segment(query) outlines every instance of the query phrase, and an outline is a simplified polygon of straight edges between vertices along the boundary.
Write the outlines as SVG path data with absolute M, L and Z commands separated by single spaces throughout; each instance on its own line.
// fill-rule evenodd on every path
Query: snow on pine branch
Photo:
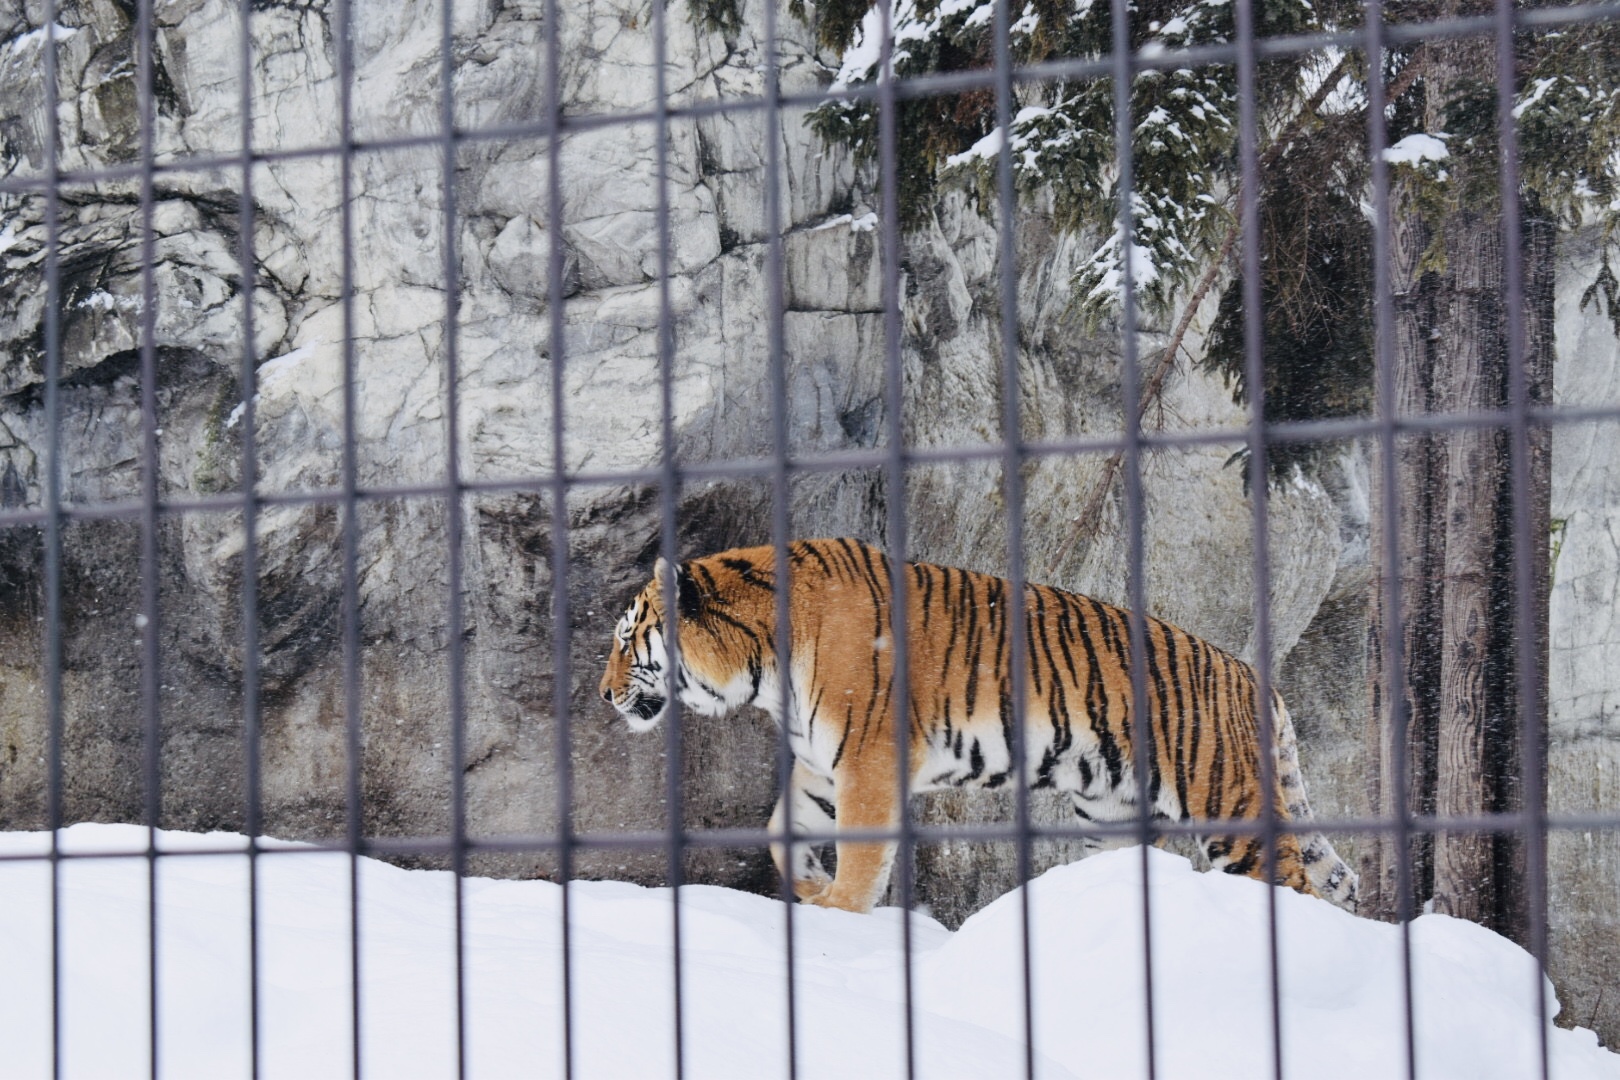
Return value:
M 904 70 L 912 55 L 907 47 L 908 43 L 937 41 L 943 34 L 989 26 L 993 19 L 995 4 L 976 0 L 943 0 L 936 4 L 919 4 L 918 0 L 896 0 L 892 7 L 893 51 L 889 68 L 882 75 L 915 74 Z M 830 88 L 835 91 L 879 79 L 883 22 L 881 8 L 875 4 L 864 16 L 849 48 L 845 51 L 839 71 Z M 1032 5 L 1026 5 L 1019 18 L 1010 29 L 1014 39 L 1028 36 L 1038 25 L 1038 17 Z
M 1592 211 L 1612 217 L 1620 214 L 1620 85 L 1613 70 L 1604 64 L 1597 72 L 1585 68 L 1602 60 L 1604 49 L 1579 50 L 1573 61 L 1566 51 L 1553 46 L 1541 52 L 1539 70 L 1524 80 L 1512 111 L 1520 130 L 1521 160 L 1529 182 L 1547 204 L 1564 212 L 1571 222 L 1583 220 Z
M 991 106 L 947 102 L 906 103 L 901 132 L 903 159 L 923 159 L 926 174 L 969 177 L 983 195 L 993 194 L 999 154 L 1010 151 L 1016 186 L 1023 192 L 1049 192 L 1061 227 L 1102 237 L 1070 283 L 1074 297 L 1093 316 L 1118 309 L 1125 270 L 1117 222 L 1119 176 L 1112 83 L 1108 78 L 1053 81 L 1019 87 L 1009 131 L 996 127 Z M 1178 288 L 1198 274 L 1231 220 L 1222 199 L 1231 189 L 1237 114 L 1235 75 L 1228 64 L 1138 72 L 1131 93 L 1134 182 L 1131 269 L 1140 296 L 1150 307 L 1167 308 Z M 893 77 L 985 67 L 992 52 L 991 4 L 977 0 L 895 0 Z M 1112 48 L 1109 6 L 1089 0 L 1030 0 L 1010 29 L 1015 63 L 1066 57 L 1101 58 Z M 1132 47 L 1147 54 L 1228 42 L 1234 33 L 1231 0 L 1136 0 Z M 871 102 L 827 101 L 811 118 L 824 138 L 849 144 L 868 161 L 876 155 L 875 107 Z M 876 7 L 865 12 L 833 84 L 836 90 L 878 79 L 881 16 Z M 1292 32 L 1317 26 L 1310 0 L 1280 0 L 1265 7 L 1270 32 Z M 1295 76 L 1301 87 L 1316 61 L 1302 58 Z M 913 181 L 913 193 L 931 190 L 931 181 Z

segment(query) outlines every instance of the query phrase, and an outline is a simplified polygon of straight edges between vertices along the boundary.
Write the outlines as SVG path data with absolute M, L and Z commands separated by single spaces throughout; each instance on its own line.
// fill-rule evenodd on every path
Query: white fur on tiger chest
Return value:
M 776 698 L 774 680 L 763 674 L 759 684 L 757 700 L 754 680 L 747 671 L 736 673 L 724 682 L 705 678 L 683 661 L 680 682 L 680 697 L 683 704 L 702 714 L 717 717 L 724 716 L 752 700 L 769 709 Z M 767 680 L 771 684 L 767 694 Z

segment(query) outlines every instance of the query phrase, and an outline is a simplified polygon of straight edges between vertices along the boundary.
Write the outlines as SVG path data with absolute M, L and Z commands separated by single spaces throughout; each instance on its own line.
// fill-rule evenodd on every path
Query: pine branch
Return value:
M 1139 424 L 1161 396 L 1194 317 L 1230 257 L 1242 230 L 1240 221 L 1234 221 L 1187 302 L 1170 339 L 1143 385 L 1137 411 Z M 1096 538 L 1103 504 L 1122 465 L 1124 450 L 1116 450 L 1106 461 L 1101 475 L 1093 485 L 1079 515 L 1072 519 L 1070 533 L 1051 562 L 1048 576 L 1054 578 L 1077 543 Z M 1286 128 L 1260 155 L 1258 165 L 1261 172 L 1274 163 L 1292 144 L 1338 84 L 1349 66 L 1351 54 L 1346 53 Z M 1392 101 L 1404 94 L 1422 71 L 1425 50 L 1421 45 L 1387 88 L 1385 100 Z M 1226 207 L 1230 213 L 1233 201 L 1241 205 L 1244 190 L 1240 183 Z

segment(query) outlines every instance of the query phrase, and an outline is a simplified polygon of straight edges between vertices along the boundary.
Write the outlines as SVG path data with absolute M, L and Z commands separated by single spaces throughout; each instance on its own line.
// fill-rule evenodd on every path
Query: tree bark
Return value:
M 1372 534 L 1379 545 L 1387 527 L 1395 529 L 1398 564 L 1392 569 L 1379 565 L 1372 588 L 1369 624 L 1369 667 L 1371 706 L 1368 711 L 1368 744 L 1375 766 L 1369 770 L 1369 808 L 1379 819 L 1392 820 L 1400 808 L 1403 787 L 1407 814 L 1433 813 L 1433 754 L 1439 674 L 1436 649 L 1439 574 L 1437 564 L 1444 550 L 1433 541 L 1438 534 L 1435 503 L 1441 445 L 1435 434 L 1398 434 L 1392 448 L 1395 458 L 1394 522 L 1388 522 L 1381 467 L 1374 472 Z M 1395 411 L 1397 418 L 1433 412 L 1434 287 L 1420 267 L 1433 235 L 1414 206 L 1416 195 L 1405 181 L 1392 186 L 1391 285 L 1394 311 Z M 1404 861 L 1411 869 L 1413 894 L 1420 901 L 1433 887 L 1430 837 L 1414 833 L 1403 849 L 1392 835 L 1383 834 L 1370 846 L 1363 861 L 1363 911 L 1390 920 L 1400 915 L 1397 887 L 1399 866 Z M 1399 641 L 1400 679 L 1394 687 L 1387 683 L 1385 641 Z M 1386 612 L 1394 596 L 1398 596 L 1399 623 L 1386 640 Z M 1406 763 L 1404 779 L 1399 772 L 1402 746 Z
M 1369 748 L 1377 762 L 1369 778 L 1369 809 L 1386 818 L 1398 809 L 1398 747 L 1405 746 L 1407 812 L 1466 819 L 1515 811 L 1544 798 L 1545 776 L 1524 776 L 1524 697 L 1517 664 L 1520 648 L 1528 649 L 1543 688 L 1546 672 L 1550 463 L 1548 432 L 1531 431 L 1527 491 L 1513 490 L 1510 430 L 1489 424 L 1399 437 L 1395 451 L 1395 522 L 1384 521 L 1382 491 L 1375 486 L 1374 537 L 1393 527 L 1399 543 L 1398 563 L 1375 578 L 1369 628 Z M 1405 176 L 1392 185 L 1391 277 L 1396 309 L 1394 356 L 1398 416 L 1492 412 L 1510 407 L 1507 303 L 1524 303 L 1526 373 L 1531 404 L 1551 401 L 1552 225 L 1524 207 L 1524 298 L 1505 296 L 1503 226 L 1494 153 L 1476 148 L 1446 162 L 1455 198 L 1437 213 L 1432 188 L 1426 205 L 1419 180 Z M 1428 839 L 1418 833 L 1403 851 L 1389 834 L 1380 836 L 1363 859 L 1365 911 L 1381 918 L 1399 917 L 1396 869 L 1401 859 L 1410 859 L 1414 907 L 1432 899 L 1433 909 L 1482 923 L 1522 942 L 1529 938 L 1523 834 L 1444 828 Z M 1452 103 L 1492 80 L 1490 41 L 1437 43 L 1424 75 L 1425 123 L 1429 131 L 1445 131 Z M 1384 670 L 1384 622 L 1392 573 L 1400 588 L 1399 649 L 1403 677 L 1392 687 Z M 1531 596 L 1519 597 L 1515 577 L 1514 506 L 1528 499 Z M 1528 703 L 1536 738 L 1544 739 L 1545 694 Z M 1529 603 L 1533 641 L 1516 640 L 1516 611 Z
M 1492 604 L 1504 584 L 1499 575 L 1498 530 L 1505 516 L 1499 502 L 1510 499 L 1507 432 L 1487 426 L 1449 430 L 1444 436 L 1442 555 L 1440 665 L 1435 810 L 1441 818 L 1475 817 L 1499 808 L 1491 744 L 1512 737 L 1513 701 L 1501 679 L 1500 660 L 1492 656 L 1496 617 L 1513 618 L 1511 605 Z M 1500 214 L 1464 210 L 1452 215 L 1445 228 L 1446 269 L 1439 289 L 1444 299 L 1434 355 L 1437 412 L 1478 414 L 1505 406 L 1506 347 L 1503 314 Z M 1441 830 L 1434 837 L 1434 910 L 1483 923 L 1494 922 L 1494 856 L 1499 836 L 1472 830 Z

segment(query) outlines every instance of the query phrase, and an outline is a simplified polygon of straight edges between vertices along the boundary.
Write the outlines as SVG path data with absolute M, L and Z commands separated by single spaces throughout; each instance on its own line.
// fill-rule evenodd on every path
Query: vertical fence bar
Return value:
M 460 297 L 456 213 L 457 138 L 454 109 L 454 0 L 440 0 L 440 132 L 443 266 L 445 297 L 445 361 L 446 423 L 445 502 L 448 564 L 447 656 L 449 671 L 451 838 L 455 972 L 455 1020 L 456 1076 L 464 1079 L 467 1070 L 466 1037 L 467 1032 L 464 887 L 467 860 L 465 766 L 465 643 L 464 639 L 462 486 L 459 447 L 459 381 L 458 322 Z
M 1030 783 L 1029 779 L 1027 669 L 1035 643 L 1026 610 L 1026 566 L 1024 556 L 1024 489 L 1022 472 L 1025 458 L 1021 416 L 1020 345 L 1016 220 L 1016 192 L 1013 169 L 1013 67 L 1010 42 L 1011 0 L 996 0 L 993 16 L 996 129 L 1004 133 L 997 156 L 997 253 L 1000 314 L 1002 474 L 1007 530 L 1009 588 L 1004 610 L 1010 646 L 1012 735 L 1010 749 L 1016 813 L 1016 875 L 1020 913 L 1020 960 L 1025 1078 L 1035 1080 L 1034 992 L 1032 979 L 1031 914 L 1028 884 L 1031 877 Z
M 784 323 L 783 251 L 781 233 L 782 134 L 777 0 L 764 0 L 764 209 L 767 351 L 771 408 L 771 540 L 774 555 L 775 659 L 780 697 L 776 755 L 785 869 L 778 886 L 783 904 L 787 1057 L 787 1077 L 792 1080 L 798 1077 L 798 1045 L 796 972 L 794 858 L 791 840 L 795 827 L 793 788 L 794 756 L 790 734 L 797 718 L 792 661 L 791 568 L 788 546 L 791 539 L 791 499 L 787 413 L 788 409 Z
M 241 0 L 237 11 L 241 24 L 238 46 L 240 133 L 240 185 L 237 226 L 243 321 L 243 347 L 240 377 L 242 440 L 241 455 L 241 483 L 243 543 L 242 564 L 242 693 L 245 805 L 244 827 L 248 846 L 249 1050 L 250 1075 L 256 1080 L 261 1074 L 260 979 L 259 839 L 262 829 L 260 734 L 260 690 L 257 527 L 258 515 L 256 425 L 256 349 L 253 304 L 256 276 L 254 238 L 252 43 L 252 0 Z
M 1525 296 L 1517 129 L 1515 115 L 1516 76 L 1514 0 L 1495 0 L 1496 120 L 1499 140 L 1504 269 L 1503 283 L 1508 355 L 1508 397 L 1514 591 L 1514 659 L 1519 690 L 1519 730 L 1523 775 L 1529 950 L 1535 959 L 1533 991 L 1538 1029 L 1538 1068 L 1542 1080 L 1549 1080 L 1549 1019 L 1543 984 L 1547 955 L 1546 811 L 1539 650 L 1537 585 L 1532 550 L 1528 355 L 1523 304 Z
M 1145 597 L 1144 508 L 1139 368 L 1134 271 L 1134 154 L 1130 104 L 1132 81 L 1128 0 L 1111 0 L 1113 101 L 1117 160 L 1121 275 L 1122 388 L 1124 493 L 1127 524 L 1127 611 L 1130 690 L 1131 750 L 1135 780 L 1141 853 L 1146 1077 L 1151 1080 L 1157 1077 L 1149 850 L 1155 836 L 1150 801 L 1150 771 L 1155 767 L 1153 733 L 1147 718 Z
M 906 469 L 900 275 L 900 206 L 898 184 L 898 101 L 895 70 L 894 0 L 877 0 L 881 27 L 878 96 L 881 280 L 884 335 L 885 503 L 891 603 L 890 619 L 894 672 L 891 684 L 898 792 L 897 857 L 899 904 L 901 911 L 903 1026 L 905 1071 L 908 1080 L 916 1076 L 912 914 L 915 868 L 914 836 L 910 810 L 910 734 L 911 728 L 907 556 Z
M 147 830 L 148 912 L 149 1074 L 157 1080 L 160 1066 L 159 1030 L 160 1024 L 158 953 L 158 831 L 161 809 L 161 767 L 158 488 L 159 483 L 157 389 L 155 251 L 154 209 L 156 117 L 154 78 L 156 66 L 152 0 L 139 0 L 136 25 L 137 103 L 139 118 L 140 189 L 139 194 L 141 289 L 139 346 L 141 433 L 140 617 L 142 653 L 140 694 L 143 731 L 142 750 L 143 822 Z
M 340 469 L 343 515 L 341 546 L 343 685 L 346 746 L 345 803 L 346 842 L 349 858 L 350 988 L 352 1077 L 360 1080 L 363 1068 L 361 971 L 360 878 L 364 817 L 362 798 L 363 740 L 361 705 L 361 649 L 358 581 L 359 507 L 357 451 L 357 401 L 355 396 L 353 214 L 353 135 L 352 0 L 335 0 L 337 29 L 336 56 L 340 146 L 340 295 L 342 334 L 342 452 Z
M 550 561 L 552 584 L 553 714 L 557 785 L 558 878 L 560 886 L 563 1077 L 568 1080 L 574 1077 L 574 1046 L 572 990 L 571 881 L 574 856 L 573 790 L 571 719 L 571 623 L 568 498 L 564 382 L 566 349 L 564 209 L 561 182 L 562 114 L 560 0 L 545 0 L 545 94 L 547 149 L 546 219 L 548 232 L 547 297 L 550 348 L 551 446 Z
M 1417 1080 L 1410 920 L 1413 907 L 1413 886 L 1410 859 L 1411 812 L 1408 803 L 1408 749 L 1405 732 L 1410 721 L 1409 705 L 1400 689 L 1404 680 L 1404 659 L 1400 648 L 1402 623 L 1396 455 L 1399 430 L 1394 365 L 1394 309 L 1389 261 L 1391 222 L 1388 169 L 1383 153 L 1388 144 L 1385 86 L 1383 82 L 1384 50 L 1383 0 L 1367 0 L 1364 9 L 1368 131 L 1374 228 L 1373 274 L 1375 330 L 1375 365 L 1383 534 L 1380 538 L 1384 585 L 1382 625 L 1370 629 L 1383 638 L 1384 683 L 1388 688 L 1388 723 L 1393 727 L 1394 821 L 1390 822 L 1397 851 L 1397 915 L 1401 936 L 1406 1076 Z
M 55 0 L 45 0 L 43 17 L 45 22 L 44 61 L 45 214 L 46 248 L 44 265 L 46 292 L 43 333 L 45 390 L 46 458 L 42 495 L 45 509 L 43 567 L 45 635 L 43 659 L 47 734 L 47 766 L 46 819 L 50 837 L 49 856 L 50 882 L 50 1055 L 52 1080 L 60 1080 L 62 1073 L 62 968 L 60 831 L 64 820 L 63 793 L 62 597 L 61 382 L 60 139 L 56 19 L 58 14 Z
M 162 1067 L 157 937 L 161 809 L 160 428 L 155 237 L 157 52 L 152 0 L 140 0 L 136 22 L 137 92 L 140 124 L 142 818 L 148 837 L 148 1074 Z M 61 189 L 55 3 L 45 3 L 46 110 L 44 412 L 48 432 L 43 480 L 47 817 L 50 830 L 52 1076 L 61 1076 L 63 989 L 59 831 L 63 823 Z M 898 161 L 893 9 L 885 0 L 879 97 L 887 446 L 884 465 L 902 804 L 896 835 L 900 846 L 907 1075 L 915 1074 L 911 910 L 915 834 L 906 804 L 911 780 Z M 261 1070 L 258 844 L 262 823 L 251 0 L 240 0 L 240 190 L 237 211 L 242 307 L 243 734 L 248 835 L 250 1071 Z M 1147 794 L 1155 763 L 1145 684 L 1148 628 L 1134 275 L 1131 61 L 1126 0 L 1114 0 L 1114 73 L 1122 278 L 1131 722 L 1142 844 L 1147 1075 L 1156 1075 L 1148 844 L 1155 836 Z M 442 0 L 440 141 L 446 290 L 446 474 L 452 819 L 450 845 L 455 876 L 457 1075 L 466 1075 L 467 1001 L 463 885 L 468 855 L 465 778 L 464 489 L 460 460 L 454 16 L 451 0 Z M 1252 0 L 1237 0 L 1245 372 L 1254 542 L 1255 664 L 1267 878 L 1274 878 L 1279 825 L 1271 703 L 1267 436 L 1260 289 L 1257 75 Z M 1538 777 L 1545 764 L 1530 559 L 1530 427 L 1515 119 L 1513 0 L 1496 0 L 1497 110 L 1510 374 L 1507 421 L 1514 506 L 1516 664 L 1526 776 Z M 347 849 L 350 857 L 352 1074 L 362 1074 L 359 855 L 363 849 L 358 544 L 358 408 L 354 395 L 352 25 L 348 0 L 337 0 L 337 65 L 341 116 L 343 643 L 347 757 Z M 558 0 L 547 0 L 549 298 L 553 467 L 550 481 L 560 876 L 562 880 L 564 1071 L 573 1074 L 568 884 L 576 839 L 573 833 Z M 1002 447 L 1011 582 L 1005 615 L 1013 666 L 1019 881 L 1030 877 L 1030 795 L 1025 770 L 1025 591 L 1015 204 L 1011 138 L 1014 73 L 1006 3 L 997 4 L 994 24 L 996 120 L 1005 137 L 997 159 Z M 771 394 L 771 536 L 776 558 L 776 648 L 784 706 L 776 765 L 789 792 L 793 760 L 786 723 L 791 688 L 791 475 L 784 329 L 781 108 L 776 7 L 766 8 L 765 203 L 768 374 Z M 1403 419 L 1396 414 L 1381 0 L 1368 0 L 1365 45 L 1368 58 L 1368 142 L 1373 170 L 1375 320 L 1383 528 L 1385 681 L 1402 685 L 1396 442 Z M 673 568 L 678 561 L 676 514 L 681 478 L 675 451 L 667 94 L 667 11 L 654 3 L 659 323 L 656 349 L 661 390 L 660 550 Z M 1408 717 L 1399 695 L 1390 697 L 1397 793 L 1388 825 L 1401 856 L 1397 861 L 1398 912 L 1402 927 L 1405 1058 L 1408 1077 L 1416 1077 L 1414 986 L 1409 923 L 1414 912 L 1406 740 Z M 1524 817 L 1542 1079 L 1549 1076 L 1547 1007 L 1541 988 L 1547 950 L 1547 810 L 1534 778 Z M 674 933 L 675 1064 L 684 1073 L 680 897 L 686 837 L 682 817 L 681 734 L 677 706 L 666 730 L 666 808 Z M 1273 1075 L 1284 1075 L 1276 889 L 1267 890 Z M 781 889 L 786 904 L 788 1075 L 798 1075 L 791 871 Z M 1025 1076 L 1034 1076 L 1034 1008 L 1028 891 L 1022 897 Z M 671 660 L 678 650 L 673 576 L 663 580 Z
M 666 855 L 671 894 L 674 1037 L 674 1076 L 679 1080 L 685 1075 L 683 1016 L 682 920 L 680 902 L 685 847 L 681 715 L 676 676 L 680 662 L 676 576 L 679 558 L 676 516 L 681 479 L 676 458 L 676 433 L 674 424 L 673 333 L 669 287 L 670 245 L 668 178 L 669 107 L 667 81 L 667 0 L 651 0 L 654 43 L 655 155 L 658 319 L 656 347 L 660 392 L 660 552 L 671 572 L 661 580 L 667 648 L 665 740 L 666 756 Z
M 1248 476 L 1251 495 L 1254 598 L 1253 660 L 1256 674 L 1255 703 L 1259 745 L 1260 818 L 1262 826 L 1262 864 L 1266 890 L 1268 971 L 1273 1077 L 1282 1080 L 1284 1070 L 1277 921 L 1277 816 L 1274 792 L 1278 792 L 1273 711 L 1270 602 L 1269 483 L 1265 420 L 1264 323 L 1262 312 L 1259 204 L 1260 184 L 1258 145 L 1256 29 L 1252 0 L 1234 0 L 1239 110 L 1240 228 L 1242 239 L 1242 292 L 1245 381 L 1249 402 L 1248 433 Z

